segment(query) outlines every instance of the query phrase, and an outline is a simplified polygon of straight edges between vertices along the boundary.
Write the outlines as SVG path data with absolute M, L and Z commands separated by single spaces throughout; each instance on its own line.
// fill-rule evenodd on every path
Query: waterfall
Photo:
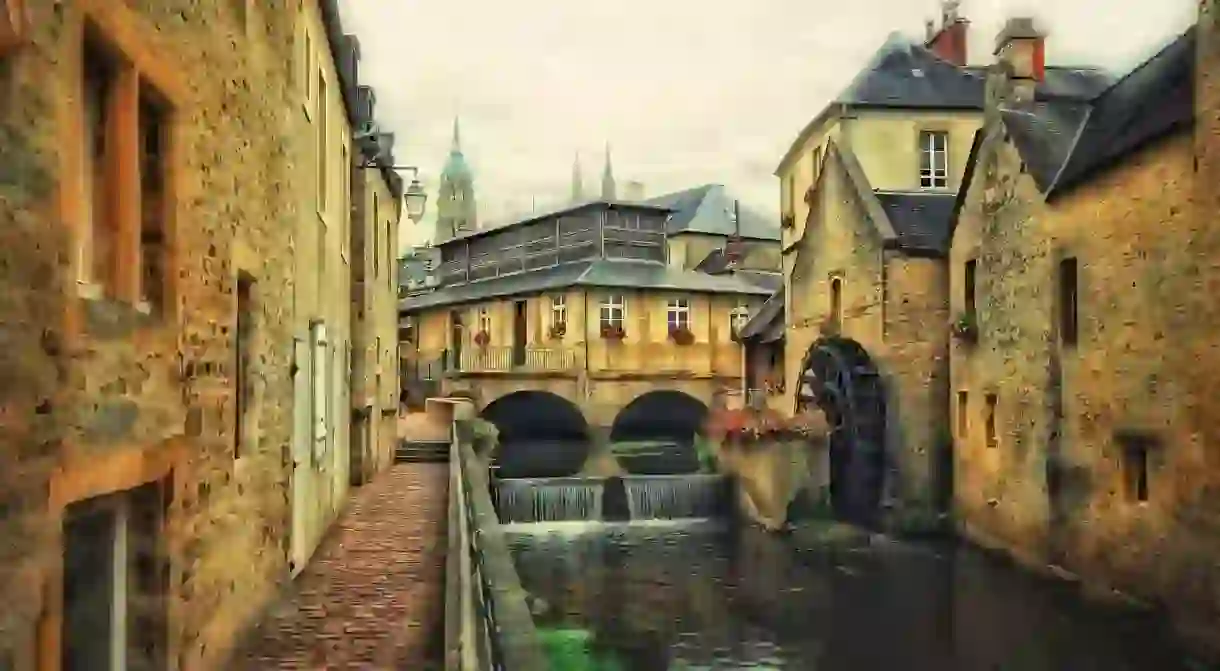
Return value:
M 578 521 L 601 521 L 603 480 L 598 478 L 544 478 L 540 479 L 505 479 L 495 481 L 497 510 L 502 523 Z
M 627 476 L 623 478 L 628 497 L 631 520 L 703 518 L 716 517 L 722 513 L 727 497 L 727 489 L 725 477 L 717 475 L 668 475 L 664 476 Z

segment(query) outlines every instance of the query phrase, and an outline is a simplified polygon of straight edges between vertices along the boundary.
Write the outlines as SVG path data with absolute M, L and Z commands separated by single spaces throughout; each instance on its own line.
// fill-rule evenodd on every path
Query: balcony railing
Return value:
M 443 358 L 446 371 L 462 373 L 500 372 L 561 372 L 576 368 L 576 352 L 566 348 L 495 346 L 467 346 L 458 351 L 447 350 Z

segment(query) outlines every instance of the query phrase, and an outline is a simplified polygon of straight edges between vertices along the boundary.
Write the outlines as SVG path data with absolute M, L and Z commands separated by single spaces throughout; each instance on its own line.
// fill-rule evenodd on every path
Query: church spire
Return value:
M 585 199 L 585 189 L 584 182 L 581 178 L 580 169 L 580 152 L 576 152 L 576 160 L 572 161 L 572 203 L 579 203 Z
M 460 137 L 460 132 L 459 117 L 455 115 L 453 126 L 453 135 L 452 139 L 451 152 L 459 153 L 461 152 Z
M 601 194 L 601 199 L 609 201 L 616 199 L 616 186 L 613 174 L 610 146 L 608 142 L 606 146 L 605 163 L 602 177 Z

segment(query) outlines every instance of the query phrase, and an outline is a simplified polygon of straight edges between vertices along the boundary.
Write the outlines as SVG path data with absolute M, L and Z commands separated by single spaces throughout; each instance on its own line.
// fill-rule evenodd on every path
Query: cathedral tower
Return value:
M 472 172 L 461 150 L 459 121 L 455 116 L 451 149 L 440 178 L 437 208 L 436 238 L 438 242 L 451 238 L 459 234 L 476 230 L 477 221 L 477 207 Z
M 608 201 L 612 201 L 616 199 L 616 184 L 613 174 L 610 148 L 608 143 L 606 147 L 605 164 L 602 177 L 601 194 L 601 200 Z

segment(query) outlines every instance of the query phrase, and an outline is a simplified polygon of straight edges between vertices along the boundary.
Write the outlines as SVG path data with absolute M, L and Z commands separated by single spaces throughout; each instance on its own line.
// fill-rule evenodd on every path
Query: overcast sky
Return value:
M 778 185 L 771 171 L 798 132 L 845 86 L 892 30 L 922 37 L 924 20 L 939 14 L 940 0 L 613 0 L 341 0 L 346 31 L 359 35 L 362 47 L 361 81 L 376 87 L 378 121 L 396 133 L 398 162 L 419 166 L 429 194 L 428 215 L 418 227 L 403 220 L 403 246 L 432 237 L 438 175 L 448 151 L 454 114 L 461 116 L 463 149 L 474 170 L 481 220 L 493 221 L 567 195 L 574 153 L 581 152 L 587 194 L 598 184 L 606 142 L 611 144 L 617 182 L 642 181 L 649 196 L 707 182 L 722 183 L 755 207 L 771 213 L 778 209 Z M 1101 65 L 1123 73 L 1191 24 L 1195 12 L 1193 0 L 963 0 L 960 13 L 971 21 L 970 62 L 990 63 L 993 39 L 1006 16 L 1033 15 L 1047 29 L 1047 63 Z

